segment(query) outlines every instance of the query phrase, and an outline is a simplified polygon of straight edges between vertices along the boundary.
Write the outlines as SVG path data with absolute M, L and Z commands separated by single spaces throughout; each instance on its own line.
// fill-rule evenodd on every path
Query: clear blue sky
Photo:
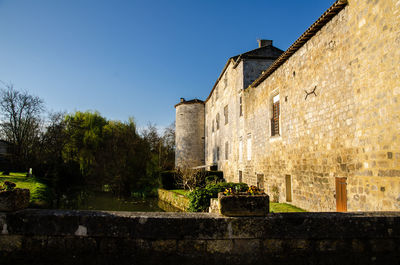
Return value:
M 167 126 L 175 120 L 175 105 L 181 97 L 206 99 L 228 58 L 257 47 L 256 39 L 273 39 L 275 47 L 285 50 L 332 4 L 334 0 L 281 0 L 243 1 L 229 0 L 203 0 L 199 1 L 183 0 L 136 1 L 121 0 L 0 0 L 0 80 L 14 84 L 15 88 L 24 89 L 44 99 L 48 110 L 57 111 L 96 110 L 109 119 L 127 120 L 130 115 L 134 117 L 139 126 L 145 126 L 149 121 L 160 126 Z

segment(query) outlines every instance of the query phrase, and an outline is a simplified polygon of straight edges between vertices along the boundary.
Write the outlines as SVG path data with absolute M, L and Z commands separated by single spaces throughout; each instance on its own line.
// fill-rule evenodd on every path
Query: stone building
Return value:
M 258 49 L 230 58 L 205 101 L 197 100 L 197 105 L 205 110 L 203 118 L 197 115 L 200 129 L 195 132 L 204 142 L 204 153 L 198 152 L 197 162 L 193 166 L 217 164 L 228 181 L 243 182 L 260 187 L 281 202 L 287 202 L 310 211 L 353 211 L 400 210 L 400 0 L 338 0 L 284 52 L 272 46 L 272 41 L 261 41 Z M 190 128 L 181 122 L 177 129 L 177 149 L 180 143 L 183 150 L 189 150 L 198 143 L 188 133 L 184 143 L 178 136 Z M 177 104 L 177 126 L 182 113 L 180 109 L 191 102 Z M 177 150 L 177 160 L 185 159 Z

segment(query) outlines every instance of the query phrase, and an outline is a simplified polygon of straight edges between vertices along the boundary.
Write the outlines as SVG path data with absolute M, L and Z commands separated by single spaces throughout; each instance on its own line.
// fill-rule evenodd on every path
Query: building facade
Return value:
M 244 56 L 232 57 L 227 63 L 210 94 L 204 102 L 204 160 L 206 165 L 217 164 L 228 181 L 243 182 L 260 187 L 281 202 L 287 202 L 310 211 L 359 211 L 400 210 L 400 2 L 396 0 L 375 1 L 359 0 L 339 0 L 332 5 L 318 20 L 283 53 L 276 49 L 275 58 L 259 60 Z

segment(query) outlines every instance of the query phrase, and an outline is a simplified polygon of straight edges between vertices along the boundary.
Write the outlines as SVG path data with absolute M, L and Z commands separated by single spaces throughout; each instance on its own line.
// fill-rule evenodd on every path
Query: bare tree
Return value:
M 165 128 L 164 131 L 162 138 L 161 137 L 162 143 L 162 154 L 160 158 L 163 171 L 164 170 L 170 170 L 174 169 L 175 165 L 175 123 L 172 123 L 172 124 Z
M 15 90 L 12 84 L 7 84 L 3 83 L 4 87 L 0 91 L 0 103 L 1 119 L 0 128 L 2 135 L 0 136 L 11 144 L 12 154 L 14 165 L 21 169 L 27 169 L 30 155 L 35 142 L 38 138 L 40 130 L 40 115 L 44 110 L 44 105 L 43 100 L 38 97 L 30 95 L 27 91 L 21 91 Z
M 204 169 L 195 168 L 188 166 L 192 164 L 188 161 L 187 164 L 180 167 L 178 169 L 177 179 L 178 185 L 180 185 L 183 189 L 192 191 L 196 188 L 201 188 L 205 186 L 205 181 L 206 173 Z

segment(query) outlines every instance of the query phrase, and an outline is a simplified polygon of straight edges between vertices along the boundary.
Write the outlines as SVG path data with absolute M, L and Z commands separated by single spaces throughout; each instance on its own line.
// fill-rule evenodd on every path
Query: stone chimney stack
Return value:
M 257 40 L 259 45 L 259 48 L 267 46 L 271 46 L 273 41 L 272 40 L 268 40 L 260 39 L 261 40 Z

